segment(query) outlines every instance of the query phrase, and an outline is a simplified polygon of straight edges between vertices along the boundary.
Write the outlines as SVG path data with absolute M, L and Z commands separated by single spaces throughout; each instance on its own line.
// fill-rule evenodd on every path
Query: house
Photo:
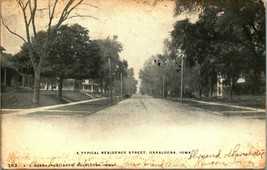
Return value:
M 63 81 L 63 89 L 61 90 L 66 91 L 72 91 L 79 90 L 81 89 L 81 85 L 82 81 L 73 79 L 67 79 Z
M 15 86 L 25 88 L 23 87 L 28 87 L 32 88 L 34 83 L 33 84 L 34 79 L 33 75 L 20 72 L 17 66 L 17 60 L 13 55 L 3 52 L 5 49 L 4 47 L 0 46 L 1 58 L 1 83 L 2 87 L 11 86 Z M 95 81 L 91 79 L 81 80 L 69 79 L 67 79 L 63 81 L 63 91 L 73 91 L 78 90 L 91 93 L 94 92 L 99 92 L 100 90 L 100 86 Z M 41 83 L 41 90 L 58 90 L 58 84 L 57 82 L 53 82 L 47 78 L 44 82 Z
M 92 92 L 90 93 L 95 92 L 100 92 L 100 87 L 98 83 L 97 83 L 92 79 L 87 79 L 83 81 L 82 84 L 82 88 L 81 90 L 85 92 Z
M 1 84 L 3 87 L 10 86 L 28 87 L 32 87 L 33 85 L 33 79 L 32 75 L 18 72 L 18 68 L 16 62 L 17 62 L 16 58 L 13 55 L 3 52 L 6 49 L 1 46 L 0 45 L 1 61 Z
M 81 80 L 69 79 L 65 79 L 63 82 L 63 86 L 62 90 L 65 91 L 82 91 L 91 93 L 96 92 L 100 92 L 100 85 L 99 87 L 98 83 L 94 82 L 95 81 L 91 79 Z M 41 83 L 41 90 L 58 90 L 58 83 Z
M 215 95 L 220 98 L 227 96 L 231 95 L 230 94 L 230 92 L 231 88 L 230 85 L 226 85 L 224 84 L 225 78 L 226 77 L 224 77 L 220 74 L 218 74 L 217 77 L 217 82 L 215 90 Z M 238 78 L 235 86 L 237 86 L 244 85 L 246 82 L 245 76 L 244 75 L 240 75 L 239 78 Z
M 1 45 L 0 47 L 1 59 L 1 85 L 4 86 L 16 86 L 17 84 L 17 79 L 16 62 L 14 57 L 10 54 L 8 54 L 2 51 L 5 51 L 5 47 L 4 49 Z
M 217 80 L 214 85 L 212 89 L 211 89 L 207 87 L 202 89 L 202 93 L 200 93 L 200 89 L 198 88 L 190 89 L 190 87 L 187 88 L 185 84 L 184 91 L 185 94 L 187 89 L 191 90 L 191 94 L 196 97 L 215 97 L 220 98 L 229 97 L 231 92 L 231 85 L 225 83 L 226 77 L 218 73 L 217 76 Z M 244 75 L 240 75 L 235 84 L 234 94 L 237 95 L 244 94 L 244 92 L 240 92 L 239 88 L 240 86 L 244 86 L 247 82 L 248 83 L 245 76 Z M 211 91 L 208 90 L 213 90 Z M 199 95 L 201 94 L 202 96 Z
M 217 77 L 217 82 L 216 93 L 217 97 L 223 97 L 224 91 L 224 87 L 223 83 L 224 79 L 221 75 L 222 74 L 218 74 Z

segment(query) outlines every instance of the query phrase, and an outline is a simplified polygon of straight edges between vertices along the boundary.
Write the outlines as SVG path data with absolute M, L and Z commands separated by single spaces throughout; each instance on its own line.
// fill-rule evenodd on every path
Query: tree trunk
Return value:
M 103 78 L 101 78 L 100 84 L 101 92 L 102 97 L 103 95 Z
M 233 95 L 235 83 L 233 79 L 232 78 L 232 82 L 230 92 L 230 99 L 232 100 L 233 99 Z
M 59 96 L 60 101 L 62 101 L 62 94 L 63 82 L 63 78 L 59 78 L 59 84 L 58 88 Z
M 202 96 L 202 92 L 203 88 L 202 83 L 200 83 L 199 88 L 199 98 L 203 97 Z
M 209 74 L 208 80 L 209 86 L 209 98 L 213 97 L 212 96 L 213 90 L 213 85 L 212 78 Z
M 34 70 L 34 88 L 33 99 L 33 103 L 35 104 L 39 104 L 40 100 L 40 68 L 36 68 L 38 69 Z
M 233 99 L 232 95 L 233 97 L 233 85 L 231 86 L 230 95 L 230 99 Z
M 199 98 L 203 97 L 202 96 L 202 88 L 200 88 L 199 91 Z
M 18 88 L 19 84 L 19 69 L 17 69 L 16 81 L 16 85 Z

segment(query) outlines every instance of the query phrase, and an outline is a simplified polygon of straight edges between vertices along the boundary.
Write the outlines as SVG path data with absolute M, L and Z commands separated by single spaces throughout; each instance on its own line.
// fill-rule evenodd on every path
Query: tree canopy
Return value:
M 51 45 L 51 49 L 48 56 L 45 59 L 43 63 L 44 66 L 41 73 L 45 77 L 59 80 L 59 96 L 62 100 L 62 92 L 63 80 L 69 78 L 76 79 L 80 79 L 97 78 L 101 64 L 100 47 L 95 40 L 91 41 L 88 34 L 89 32 L 87 29 L 77 24 L 72 25 L 62 25 L 58 30 L 56 37 Z M 34 73 L 28 57 L 28 46 L 24 44 L 21 50 L 17 55 L 19 62 L 20 70 L 23 72 Z M 35 40 L 33 42 L 33 46 L 34 60 L 39 60 L 40 58 L 38 51 L 39 46 L 45 41 L 45 33 L 46 32 L 42 31 L 37 33 Z
M 105 92 L 105 94 L 107 90 L 113 90 L 109 88 L 111 83 L 115 82 L 113 81 L 115 80 L 120 80 L 120 76 L 121 72 L 123 76 L 124 77 L 128 76 L 126 71 L 128 67 L 128 62 L 125 60 L 121 60 L 119 54 L 123 49 L 122 44 L 117 40 L 118 36 L 114 36 L 111 40 L 111 38 L 101 39 L 96 41 L 100 48 L 101 61 L 102 63 L 99 73 L 100 77 L 99 78 L 101 89 L 101 93 Z M 110 59 L 111 78 L 112 81 L 110 83 L 109 66 L 109 61 Z
M 19 33 L 11 29 L 1 14 L 1 21 L 4 27 L 12 34 L 23 40 L 28 49 L 28 55 L 30 59 L 34 74 L 34 86 L 33 99 L 33 103 L 38 104 L 40 96 L 40 84 L 41 74 L 43 67 L 43 63 L 45 59 L 48 55 L 51 46 L 59 28 L 68 18 L 78 16 L 80 15 L 69 16 L 78 6 L 82 4 L 83 0 L 71 0 L 63 2 L 62 6 L 62 10 L 58 9 L 59 0 L 47 1 L 47 8 L 44 8 L 48 11 L 47 14 L 47 25 L 45 33 L 45 38 L 42 44 L 38 44 L 38 49 L 36 50 L 33 44 L 37 44 L 39 37 L 36 22 L 36 18 L 38 11 L 39 5 L 38 0 L 16 0 L 15 2 L 20 10 L 20 16 L 23 21 L 25 26 L 25 30 L 26 38 L 25 38 Z M 38 53 L 38 57 L 35 56 L 34 52 Z M 58 14 L 59 18 L 55 20 L 55 19 Z
M 216 75 L 220 73 L 225 77 L 225 85 L 232 85 L 231 94 L 238 79 L 241 75 L 246 75 L 248 81 L 249 73 L 253 75 L 254 83 L 251 84 L 251 88 L 264 79 L 261 75 L 265 75 L 265 8 L 261 0 L 217 1 L 212 0 L 204 1 L 187 1 L 177 0 L 176 2 L 175 15 L 178 15 L 182 12 L 199 12 L 199 19 L 194 23 L 192 23 L 188 20 L 177 21 L 171 34 L 172 36 L 172 40 L 176 48 L 183 50 L 190 67 L 196 65 L 200 65 L 201 79 L 211 84 L 207 84 L 211 89 L 216 82 Z
M 174 16 L 182 14 L 193 14 L 198 15 L 198 19 L 194 22 L 189 19 L 178 20 L 174 25 L 171 35 L 171 40 L 164 40 L 165 45 L 163 54 L 154 55 L 147 61 L 140 73 L 141 82 L 141 89 L 147 93 L 153 94 L 162 92 L 162 74 L 166 75 L 166 90 L 169 92 L 173 91 L 178 94 L 180 74 L 175 78 L 171 73 L 176 69 L 174 64 L 166 66 L 166 63 L 180 63 L 179 56 L 183 56 L 185 61 L 184 76 L 184 92 L 199 90 L 199 96 L 203 95 L 212 97 L 214 87 L 217 82 L 217 76 L 220 75 L 224 78 L 223 84 L 229 89 L 229 95 L 232 96 L 237 86 L 237 80 L 241 77 L 246 78 L 245 88 L 242 93 L 248 94 L 263 93 L 262 88 L 265 83 L 265 57 L 266 53 L 265 48 L 265 8 L 262 0 L 238 0 L 234 1 L 230 0 L 221 1 L 213 0 L 176 0 L 174 12 Z M 158 69 L 154 62 L 150 63 L 153 58 L 159 59 L 161 67 L 166 69 Z M 174 80 L 168 83 L 168 78 Z

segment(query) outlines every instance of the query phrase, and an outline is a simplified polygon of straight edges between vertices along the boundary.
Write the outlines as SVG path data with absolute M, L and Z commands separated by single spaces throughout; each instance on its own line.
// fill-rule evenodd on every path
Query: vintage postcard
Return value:
M 1 0 L 1 16 L 0 38 L 1 62 L 1 168 L 6 169 L 161 169 L 231 169 L 235 168 L 264 169 L 266 165 L 266 26 L 266 3 L 261 0 L 219 1 L 207 0 Z

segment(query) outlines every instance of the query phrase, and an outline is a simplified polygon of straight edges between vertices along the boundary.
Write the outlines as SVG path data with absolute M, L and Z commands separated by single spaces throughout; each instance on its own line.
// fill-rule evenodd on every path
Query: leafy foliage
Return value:
M 158 55 L 151 56 L 146 62 L 143 69 L 139 72 L 139 77 L 141 81 L 141 87 L 140 89 L 141 93 L 150 95 L 152 96 L 161 97 L 163 93 L 163 82 L 165 87 L 164 89 L 164 93 L 166 96 L 167 92 L 171 93 L 168 95 L 176 95 L 177 97 L 179 90 L 180 86 L 180 73 L 179 68 L 181 60 L 176 60 L 172 55 L 168 55 L 156 54 Z
M 179 94 L 179 83 L 180 75 L 172 73 L 176 68 L 167 63 L 181 62 L 178 59 L 180 55 L 184 56 L 185 63 L 184 74 L 184 92 L 189 94 L 197 90 L 200 96 L 212 96 L 213 89 L 217 81 L 217 75 L 220 74 L 224 77 L 224 85 L 230 89 L 230 96 L 232 96 L 237 85 L 237 80 L 241 77 L 245 77 L 246 81 L 246 93 L 253 93 L 260 90 L 265 82 L 265 25 L 265 9 L 262 0 L 227 0 L 223 1 L 213 0 L 176 0 L 176 4 L 174 12 L 175 16 L 185 13 L 193 13 L 198 14 L 198 19 L 195 23 L 188 19 L 180 20 L 175 23 L 171 35 L 172 39 L 164 41 L 165 46 L 163 50 L 164 54 L 160 54 L 152 57 L 146 63 L 143 70 L 140 71 L 141 86 L 141 90 L 145 93 L 152 95 L 160 95 L 162 88 L 162 75 L 165 75 L 166 87 L 166 91 L 171 93 Z M 152 58 L 160 59 L 160 64 L 151 63 L 154 59 Z M 163 68 L 159 70 L 158 66 Z
M 52 45 L 52 48 L 49 53 L 49 57 L 47 59 L 48 65 L 51 66 L 51 70 L 57 77 L 64 78 L 84 79 L 89 78 L 94 78 L 97 74 L 97 72 L 100 66 L 100 48 L 95 41 L 90 41 L 88 34 L 89 31 L 85 28 L 77 24 L 75 24 L 70 26 L 66 25 L 62 25 L 59 29 L 55 40 Z
M 200 83 L 202 87 L 208 86 L 212 89 L 212 88 L 216 82 L 216 75 L 220 73 L 225 77 L 225 84 L 231 86 L 231 96 L 235 85 L 239 77 L 246 74 L 247 80 L 249 80 L 249 73 L 253 72 L 254 81 L 253 86 L 263 81 L 262 75 L 265 74 L 265 9 L 262 0 L 250 1 L 251 0 L 228 1 L 220 1 L 208 0 L 193 1 L 193 3 L 190 1 L 176 0 L 175 16 L 183 12 L 199 12 L 199 19 L 194 23 L 192 23 L 188 20 L 177 21 L 172 32 L 172 41 L 176 48 L 183 50 L 186 56 L 186 60 L 189 66 L 192 67 L 196 65 L 200 65 L 200 75 L 201 79 Z
M 102 63 L 99 73 L 100 77 L 99 79 L 101 87 L 101 90 L 102 94 L 104 89 L 105 92 L 109 89 L 110 91 L 110 83 L 111 83 L 113 84 L 114 80 L 120 80 L 120 76 L 121 72 L 124 77 L 128 76 L 126 71 L 128 66 L 128 64 L 126 60 L 121 60 L 119 54 L 123 49 L 122 44 L 117 40 L 118 36 L 114 36 L 112 39 L 108 37 L 108 38 L 102 40 L 98 40 L 96 41 L 97 43 L 100 47 L 101 63 Z M 111 77 L 112 81 L 110 82 L 109 68 L 109 59 L 110 61 Z
M 97 78 L 99 70 L 101 64 L 100 47 L 96 41 L 90 41 L 87 29 L 77 24 L 75 24 L 70 26 L 66 25 L 62 25 L 58 30 L 57 35 L 51 45 L 51 49 L 48 56 L 44 59 L 43 64 L 43 68 L 41 74 L 45 77 L 52 79 L 59 79 L 59 97 L 62 98 L 62 87 L 63 79 L 71 78 L 76 79 L 80 79 Z M 20 72 L 33 73 L 33 69 L 28 56 L 28 46 L 24 44 L 21 50 L 17 55 L 19 62 Z M 38 51 L 40 47 L 45 40 L 45 32 L 38 32 L 36 37 L 33 42 L 33 46 L 34 60 L 39 60 L 40 58 Z

